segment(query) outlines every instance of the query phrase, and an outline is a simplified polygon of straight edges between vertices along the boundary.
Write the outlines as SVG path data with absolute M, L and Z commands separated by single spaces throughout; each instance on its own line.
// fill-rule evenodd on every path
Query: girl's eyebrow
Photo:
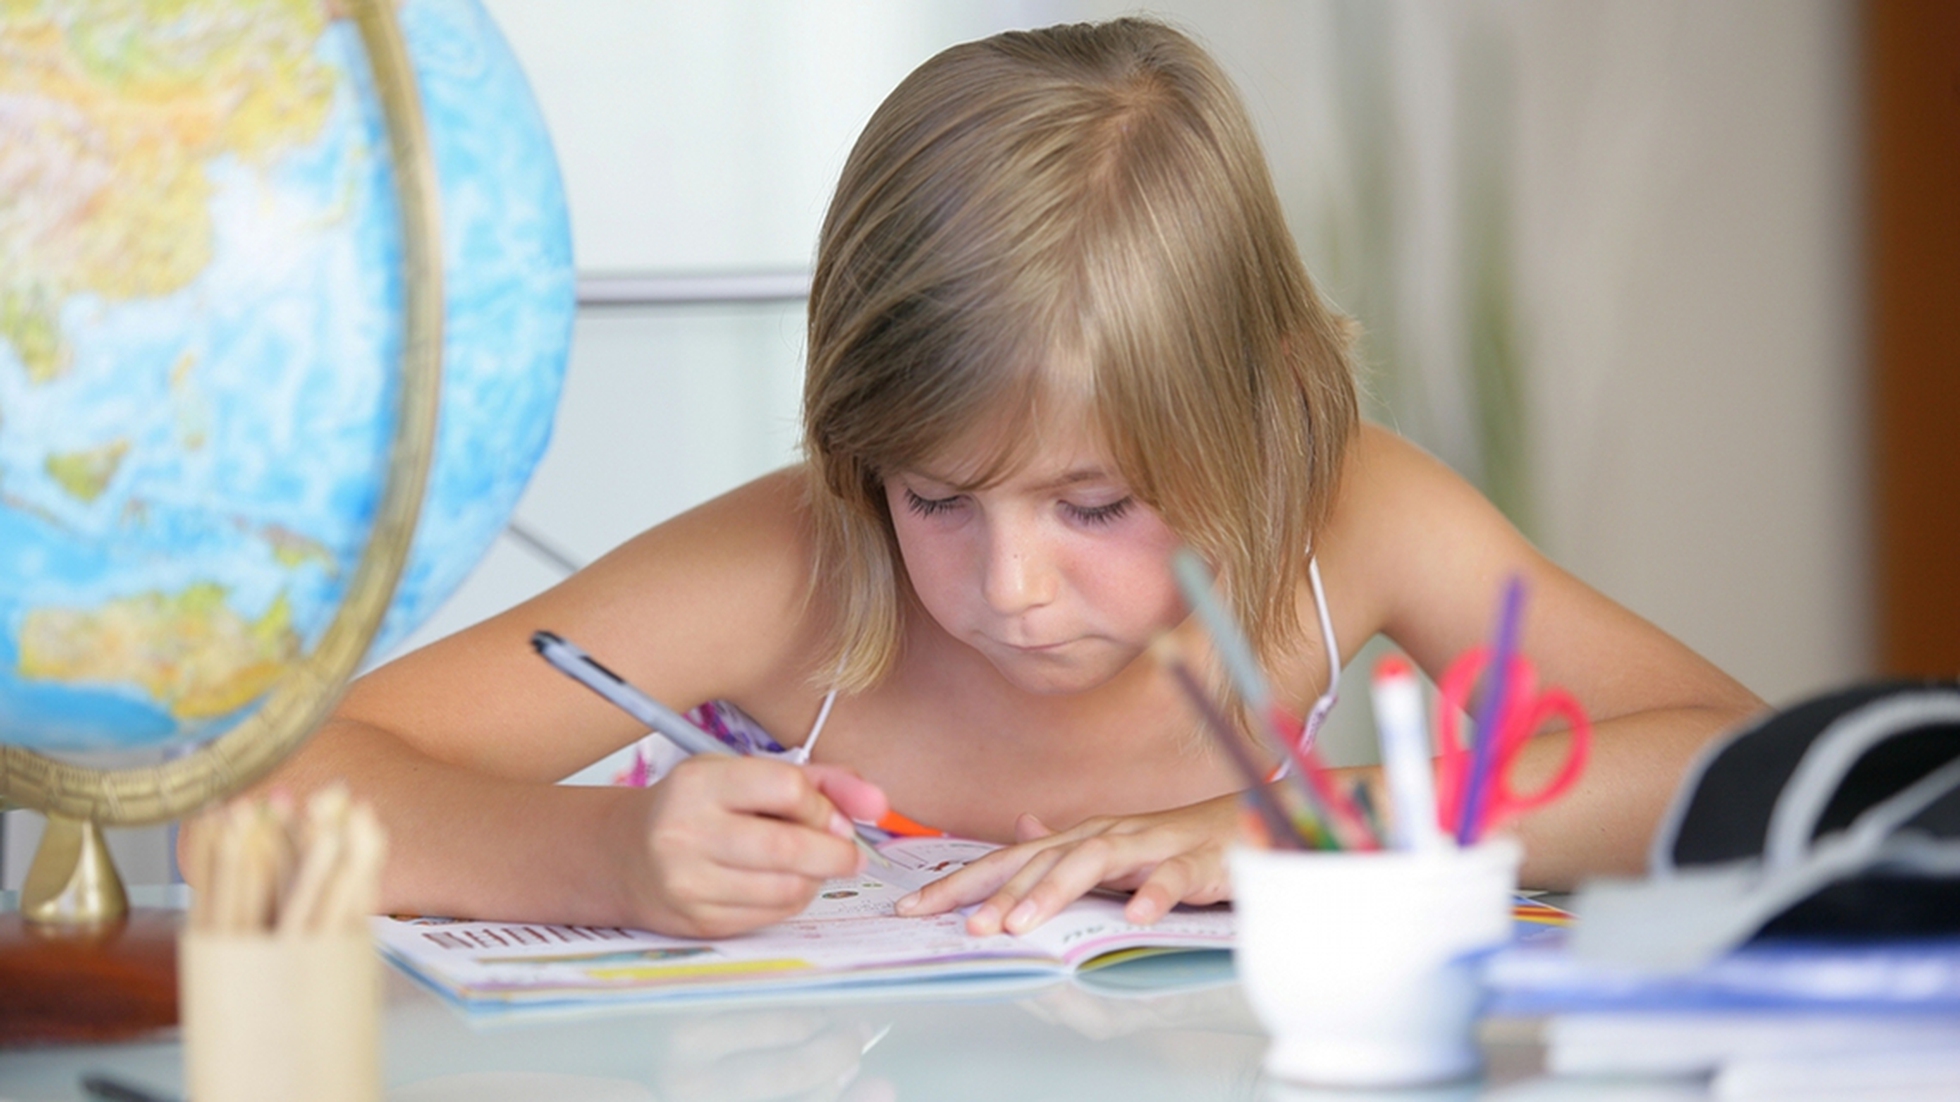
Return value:
M 1084 483 L 1106 481 L 1112 477 L 1102 467 L 1081 467 L 1071 469 L 1037 486 L 1037 490 L 1045 491 L 1065 488 Z

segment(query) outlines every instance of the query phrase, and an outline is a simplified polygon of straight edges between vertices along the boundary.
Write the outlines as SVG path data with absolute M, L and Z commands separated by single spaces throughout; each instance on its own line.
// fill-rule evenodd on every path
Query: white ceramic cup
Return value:
M 1342 1086 L 1403 1086 L 1443 1082 L 1475 1075 L 1482 1066 L 1473 1028 L 1484 994 L 1477 957 L 1509 940 L 1521 849 L 1513 839 L 1497 839 L 1469 848 L 1434 852 L 1338 853 L 1235 848 L 1229 856 L 1237 925 L 1236 966 L 1248 999 L 1272 1039 L 1263 1064 L 1269 1075 L 1288 1082 Z

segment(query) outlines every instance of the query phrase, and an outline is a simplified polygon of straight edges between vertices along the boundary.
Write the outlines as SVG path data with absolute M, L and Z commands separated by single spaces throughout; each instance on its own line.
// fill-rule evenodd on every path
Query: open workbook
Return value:
M 1227 907 L 1178 908 L 1149 928 L 1124 921 L 1122 900 L 1092 894 L 1026 935 L 969 936 L 961 913 L 909 918 L 895 917 L 892 904 L 916 885 L 936 878 L 995 848 L 987 843 L 949 838 L 901 838 L 878 847 L 899 869 L 830 881 L 799 917 L 739 937 L 710 941 L 674 938 L 634 929 L 405 917 L 377 917 L 372 924 L 383 950 L 408 971 L 467 1009 L 478 1011 L 792 992 L 931 980 L 968 986 L 1031 986 L 1079 971 L 1148 953 L 1230 949 L 1234 918 Z

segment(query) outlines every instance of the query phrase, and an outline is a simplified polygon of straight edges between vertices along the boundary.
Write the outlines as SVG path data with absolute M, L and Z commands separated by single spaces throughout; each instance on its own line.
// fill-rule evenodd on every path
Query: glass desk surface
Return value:
M 1018 1099 L 1315 1102 L 1357 1098 L 1402 1101 L 1635 1097 L 1609 1085 L 1545 1079 L 1536 1022 L 1493 1018 L 1482 1025 L 1488 1070 L 1482 1081 L 1402 1092 L 1311 1090 L 1267 1081 L 1259 1069 L 1267 1041 L 1235 983 L 1152 994 L 1104 995 L 1067 980 L 1029 993 L 972 997 L 906 995 L 901 989 L 822 1001 L 745 1001 L 607 1010 L 576 1016 L 475 1021 L 388 964 L 382 1039 L 386 1097 L 391 1102 L 682 1102 L 736 1100 L 823 1102 L 965 1099 Z M 0 1050 L 0 1101 L 69 1102 L 84 1098 L 82 1075 L 101 1074 L 177 1099 L 182 1083 L 181 1049 L 173 1038 L 135 1043 Z M 1637 1098 L 1700 1098 L 1699 1084 L 1649 1085 Z M 149 888 L 130 893 L 139 906 L 179 902 Z

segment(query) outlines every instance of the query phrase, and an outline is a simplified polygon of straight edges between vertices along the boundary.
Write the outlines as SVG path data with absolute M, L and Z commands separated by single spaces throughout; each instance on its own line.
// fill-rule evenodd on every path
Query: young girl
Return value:
M 1228 898 L 1224 853 L 1236 830 L 1239 779 L 1146 647 L 1163 632 L 1204 663 L 1212 654 L 1176 590 L 1167 562 L 1185 544 L 1207 560 L 1289 711 L 1308 715 L 1361 644 L 1382 632 L 1433 673 L 1486 636 L 1503 578 L 1520 573 L 1532 592 L 1520 639 L 1545 680 L 1575 692 L 1597 723 L 1591 769 L 1568 797 L 1520 823 L 1529 885 L 1564 886 L 1591 872 L 1634 870 L 1674 783 L 1698 747 L 1761 703 L 1701 658 L 1544 560 L 1476 491 L 1412 445 L 1357 420 L 1348 323 L 1320 301 L 1301 266 L 1244 109 L 1216 64 L 1176 30 L 1128 19 L 1000 35 L 947 50 L 922 65 L 881 105 L 850 155 L 822 230 L 809 307 L 805 459 L 647 531 L 548 593 L 362 678 L 319 734 L 269 783 L 299 790 L 341 776 L 378 808 L 394 839 L 383 904 L 390 910 L 630 925 L 686 935 L 722 936 L 794 915 L 822 881 L 856 866 L 847 816 L 1014 844 L 906 900 L 900 913 L 925 915 L 975 903 L 972 931 L 1026 930 L 1097 886 L 1131 891 L 1129 918 L 1151 923 L 1175 904 Z M 685 760 L 647 788 L 565 787 L 554 782 L 644 734 L 631 720 L 539 660 L 526 641 L 540 627 L 561 633 L 658 698 L 746 728 L 773 756 Z M 1546 733 L 1527 752 L 1517 779 L 1532 786 L 1562 757 L 1562 734 Z

